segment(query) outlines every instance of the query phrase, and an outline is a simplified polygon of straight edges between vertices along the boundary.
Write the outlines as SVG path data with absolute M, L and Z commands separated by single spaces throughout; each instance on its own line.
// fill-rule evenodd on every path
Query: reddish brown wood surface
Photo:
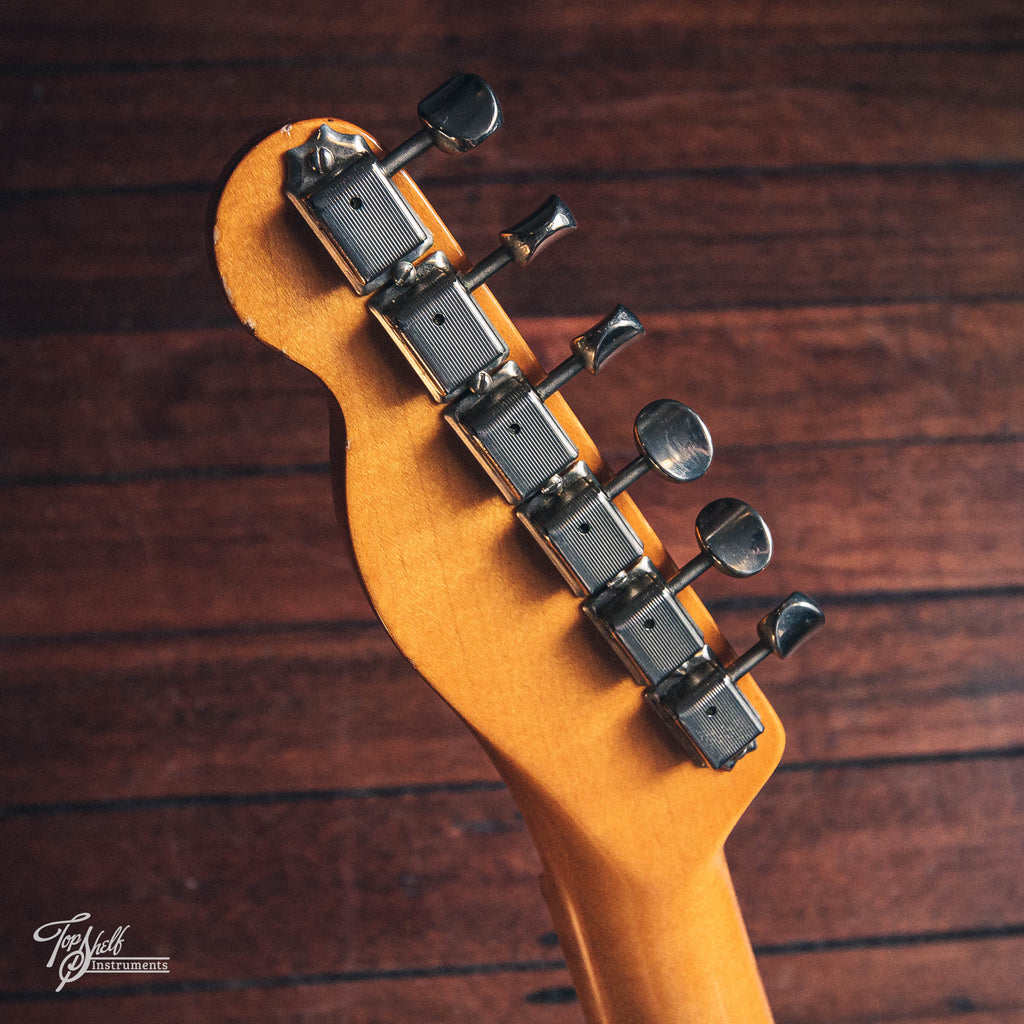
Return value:
M 766 604 L 799 585 L 826 600 L 829 632 L 787 664 L 764 665 L 757 678 L 788 726 L 786 761 L 730 840 L 728 857 L 779 1022 L 1024 1021 L 1023 540 L 1024 20 L 1018 3 L 767 4 L 521 5 L 382 5 L 118 3 L 8 4 L 0 14 L 0 123 L 4 132 L 0 424 L 0 1017 L 30 1021 L 579 1021 L 536 883 L 537 863 L 514 807 L 473 740 L 407 667 L 373 619 L 332 518 L 323 390 L 233 326 L 206 261 L 205 207 L 222 166 L 249 135 L 281 121 L 330 114 L 355 120 L 392 145 L 415 129 L 415 102 L 451 70 L 467 66 L 492 80 L 507 113 L 504 130 L 467 158 L 425 157 L 413 172 L 470 255 L 489 252 L 496 232 L 553 189 L 570 201 L 582 228 L 526 272 L 502 274 L 494 289 L 544 364 L 555 365 L 569 339 L 621 300 L 647 322 L 649 337 L 595 380 L 573 381 L 564 394 L 613 465 L 629 458 L 631 417 L 646 400 L 672 394 L 704 414 L 716 440 L 716 465 L 685 493 L 645 480 L 635 496 L 678 561 L 692 553 L 692 513 L 710 497 L 733 492 L 764 510 L 777 540 L 777 560 L 762 578 L 700 585 L 725 633 L 742 647 Z M 170 956 L 170 975 L 81 979 L 59 995 L 34 928 L 85 909 L 105 928 L 128 923 L 130 952 Z

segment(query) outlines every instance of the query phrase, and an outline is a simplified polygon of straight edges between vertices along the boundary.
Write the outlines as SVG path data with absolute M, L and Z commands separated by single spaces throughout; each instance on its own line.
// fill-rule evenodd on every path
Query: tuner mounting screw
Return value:
M 401 288 L 406 288 L 412 285 L 417 280 L 417 270 L 415 265 L 411 262 L 407 260 L 398 260 L 392 269 L 392 279 L 395 285 Z
M 312 171 L 319 175 L 323 175 L 329 173 L 333 168 L 335 164 L 335 155 L 331 150 L 323 146 L 316 146 L 308 154 L 307 161 Z

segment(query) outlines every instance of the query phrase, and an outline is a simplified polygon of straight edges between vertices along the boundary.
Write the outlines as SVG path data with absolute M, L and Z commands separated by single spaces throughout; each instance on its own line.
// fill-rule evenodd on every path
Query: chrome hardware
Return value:
M 492 374 L 480 373 L 468 393 L 450 406 L 444 416 L 474 453 L 509 502 L 516 503 L 535 492 L 552 477 L 579 457 L 577 448 L 514 362 L 510 361 Z
M 664 399 L 650 403 L 641 410 L 635 422 L 634 437 L 641 455 L 618 473 L 604 486 L 609 497 L 615 497 L 652 469 L 667 479 L 677 482 L 684 482 L 696 479 L 703 475 L 711 464 L 713 449 L 710 434 L 700 417 L 687 406 L 674 400 Z
M 816 602 L 800 593 L 794 593 L 760 621 L 757 628 L 760 640 L 745 653 L 724 667 L 708 648 L 645 691 L 645 698 L 697 763 L 717 768 L 731 769 L 738 759 L 756 747 L 756 738 L 764 729 L 759 717 L 735 684 L 770 653 L 786 658 L 825 622 L 824 612 Z
M 455 76 L 422 100 L 416 111 L 425 128 L 394 150 L 380 162 L 386 174 L 391 176 L 412 160 L 433 146 L 448 154 L 460 154 L 474 148 L 491 136 L 502 126 L 502 114 L 498 100 L 490 86 L 478 76 L 464 73 Z
M 715 568 L 727 576 L 743 578 L 757 574 L 765 568 L 771 559 L 773 548 L 771 533 L 763 519 L 751 506 L 734 498 L 722 498 L 709 503 L 698 513 L 695 526 L 696 537 L 701 551 L 668 581 L 668 589 L 676 595 L 710 568 Z
M 578 458 L 578 449 L 543 402 L 563 383 L 585 368 L 594 374 L 620 349 L 644 332 L 641 323 L 621 304 L 607 317 L 569 344 L 573 354 L 538 384 L 532 386 L 516 364 L 510 361 L 492 374 L 480 373 L 469 386 L 469 393 L 454 402 L 444 416 L 468 444 L 509 502 L 516 503 L 525 499 Z
M 608 316 L 570 343 L 572 355 L 533 387 L 544 401 L 561 388 L 565 383 L 584 369 L 595 375 L 611 357 L 644 333 L 644 327 L 634 314 L 620 303 Z
M 339 134 L 324 123 L 308 142 L 287 152 L 288 177 L 285 191 L 345 274 L 357 294 L 366 294 L 383 284 L 392 265 L 399 259 L 415 260 L 432 245 L 432 237 L 404 197 L 384 171 L 361 136 Z
M 769 655 L 773 654 L 783 659 L 787 658 L 807 639 L 826 623 L 824 611 L 816 601 L 800 592 L 794 592 L 779 605 L 760 620 L 757 627 L 759 641 L 728 666 L 726 670 L 735 681 L 744 676 Z
M 705 638 L 649 559 L 644 557 L 635 565 L 611 580 L 610 584 L 583 602 L 582 609 L 603 634 L 623 660 L 638 683 L 645 686 L 658 682 L 685 661 L 693 657 L 704 647 Z
M 371 308 L 420 375 L 436 401 L 449 402 L 480 373 L 492 371 L 509 357 L 507 345 L 491 324 L 470 293 L 506 263 L 514 261 L 524 266 L 555 236 L 576 226 L 564 202 L 553 196 L 527 219 L 502 234 L 500 247 L 464 275 L 456 273 L 443 253 L 437 252 L 416 266 L 403 259 L 393 267 L 393 283 L 383 289 L 371 300 Z
M 731 769 L 739 758 L 756 748 L 756 739 L 765 729 L 756 712 L 710 650 L 706 646 L 700 653 L 645 692 L 644 697 L 696 764 L 717 769 Z
M 753 575 L 767 566 L 772 552 L 771 536 L 761 516 L 747 504 L 729 497 L 708 503 L 697 515 L 695 533 L 702 552 L 666 582 L 647 558 L 611 581 L 610 585 L 584 602 L 583 610 L 601 630 L 641 685 L 656 684 L 681 664 L 696 656 L 704 644 L 704 636 L 675 596 L 713 565 L 729 576 L 740 577 Z
M 516 514 L 541 545 L 578 596 L 591 594 L 641 557 L 643 544 L 584 462 L 578 462 L 563 475 L 552 478 L 535 497 L 525 502 Z
M 552 195 L 536 210 L 523 220 L 499 235 L 500 245 L 493 252 L 465 274 L 463 279 L 466 289 L 473 291 L 510 262 L 525 266 L 558 236 L 577 227 L 576 221 L 568 207 L 558 196 Z
M 306 143 L 288 151 L 286 192 L 334 258 L 358 294 L 367 294 L 384 285 L 392 266 L 399 260 L 415 261 L 432 245 L 432 237 L 392 180 L 392 176 L 409 161 L 433 145 L 447 153 L 463 152 L 481 143 L 501 125 L 501 111 L 493 92 L 477 75 L 457 75 L 419 103 L 418 114 L 426 127 L 378 162 L 363 136 L 340 134 L 325 124 Z
M 394 283 L 384 288 L 371 300 L 370 307 L 418 373 L 435 400 L 448 401 L 464 388 L 477 374 L 494 369 L 508 358 L 508 347 L 487 318 L 443 253 L 436 252 L 414 267 L 403 261 L 396 265 L 395 278 L 406 283 Z

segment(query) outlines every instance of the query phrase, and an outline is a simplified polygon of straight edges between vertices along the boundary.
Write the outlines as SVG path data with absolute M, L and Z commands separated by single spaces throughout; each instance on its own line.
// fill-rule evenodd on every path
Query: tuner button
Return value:
M 711 464 L 713 452 L 712 440 L 705 424 L 692 409 L 678 401 L 663 399 L 651 403 L 643 408 L 635 421 L 634 436 L 641 455 L 618 473 L 604 488 L 609 497 L 615 497 L 651 469 L 673 482 L 685 482 L 697 479 L 705 473 Z
M 577 223 L 569 208 L 559 196 L 552 195 L 535 211 L 517 224 L 503 232 L 499 236 L 502 246 L 511 254 L 511 258 L 519 265 L 525 265 L 561 233 L 573 230 L 577 227 Z
M 757 629 L 761 642 L 767 645 L 773 653 L 782 658 L 787 658 L 811 635 L 825 623 L 824 612 L 818 603 L 800 592 L 795 592 L 759 622 Z
M 504 266 L 513 261 L 522 266 L 527 264 L 544 248 L 557 237 L 576 228 L 577 224 L 569 208 L 559 197 L 552 195 L 535 211 L 525 219 L 499 235 L 501 244 L 498 248 L 469 271 L 462 278 L 464 286 L 471 291 L 477 288 Z
M 423 99 L 418 106 L 418 115 L 438 149 L 449 154 L 462 153 L 474 148 L 493 134 L 502 125 L 502 112 L 494 91 L 482 78 L 473 74 L 459 74 Z
M 735 498 L 723 498 L 710 502 L 696 516 L 695 533 L 701 552 L 668 581 L 669 590 L 676 595 L 708 569 L 715 568 L 729 577 L 744 578 L 759 573 L 769 564 L 773 550 L 771 534 L 765 521 L 751 506 Z
M 595 375 L 609 359 L 630 343 L 645 333 L 645 328 L 638 318 L 627 308 L 620 303 L 608 316 L 582 335 L 573 340 L 570 344 L 571 349 L 581 362 L 583 368 Z
M 571 355 L 534 387 L 544 401 L 584 369 L 595 375 L 609 359 L 645 332 L 643 325 L 632 312 L 620 304 L 611 313 L 570 343 Z
M 760 640 L 725 669 L 734 681 L 745 675 L 771 653 L 785 659 L 825 623 L 825 614 L 818 603 L 800 592 L 795 592 L 759 621 L 757 629 Z
M 418 106 L 418 114 L 425 127 L 381 160 L 380 164 L 386 175 L 392 176 L 412 160 L 433 146 L 448 154 L 462 153 L 474 148 L 495 132 L 502 125 L 502 115 L 499 103 L 491 87 L 478 76 L 471 74 L 458 74 L 422 100 Z

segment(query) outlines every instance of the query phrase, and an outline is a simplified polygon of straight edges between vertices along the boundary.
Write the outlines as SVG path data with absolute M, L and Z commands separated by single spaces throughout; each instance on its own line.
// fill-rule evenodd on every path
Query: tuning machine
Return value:
M 579 457 L 577 447 L 546 406 L 544 401 L 582 369 L 594 374 L 616 353 L 644 332 L 643 326 L 630 311 L 622 305 L 569 344 L 572 354 L 538 383 L 532 386 L 516 363 L 510 360 L 493 373 L 480 372 L 471 384 L 468 393 L 449 406 L 445 417 L 473 451 L 508 501 L 516 503 L 528 497 Z
M 712 442 L 704 422 L 689 407 L 671 400 L 660 400 L 644 407 L 636 419 L 634 433 L 640 455 L 603 487 L 582 460 L 546 483 L 537 495 L 522 504 L 516 512 L 579 596 L 591 595 L 613 577 L 635 563 L 643 552 L 643 544 L 612 499 L 652 468 L 665 478 L 679 482 L 697 479 L 708 469 L 712 456 Z
M 481 373 L 493 371 L 508 358 L 508 347 L 470 293 L 508 263 L 526 265 L 554 239 L 577 225 L 565 202 L 553 195 L 527 218 L 500 234 L 498 247 L 487 257 L 465 273 L 456 272 L 445 255 L 437 251 L 417 265 L 402 259 L 393 267 L 392 282 L 371 299 L 371 309 L 398 344 L 437 401 L 448 402 L 467 387 Z
M 734 498 L 720 498 L 706 505 L 696 516 L 695 533 L 701 552 L 666 581 L 647 557 L 612 579 L 608 585 L 583 603 L 583 610 L 602 632 L 642 686 L 655 684 L 701 651 L 706 640 L 676 596 L 702 573 L 713 567 L 731 577 L 749 577 L 765 569 L 772 555 L 772 536 L 762 517 L 749 505 Z
M 758 623 L 759 641 L 742 655 L 724 666 L 706 646 L 690 659 L 645 692 L 645 698 L 697 764 L 729 769 L 745 754 L 756 747 L 756 738 L 765 730 L 758 715 L 736 684 L 770 653 L 785 659 L 825 622 L 824 612 L 814 600 L 796 591 Z
M 424 129 L 378 161 L 363 136 L 338 133 L 325 123 L 307 142 L 288 151 L 286 193 L 323 242 L 359 295 L 373 291 L 385 283 L 394 264 L 400 260 L 415 261 L 432 245 L 432 237 L 394 183 L 393 176 L 411 160 L 433 146 L 447 153 L 462 153 L 480 144 L 502 125 L 501 110 L 492 89 L 476 75 L 458 74 L 421 101 L 417 110 Z

